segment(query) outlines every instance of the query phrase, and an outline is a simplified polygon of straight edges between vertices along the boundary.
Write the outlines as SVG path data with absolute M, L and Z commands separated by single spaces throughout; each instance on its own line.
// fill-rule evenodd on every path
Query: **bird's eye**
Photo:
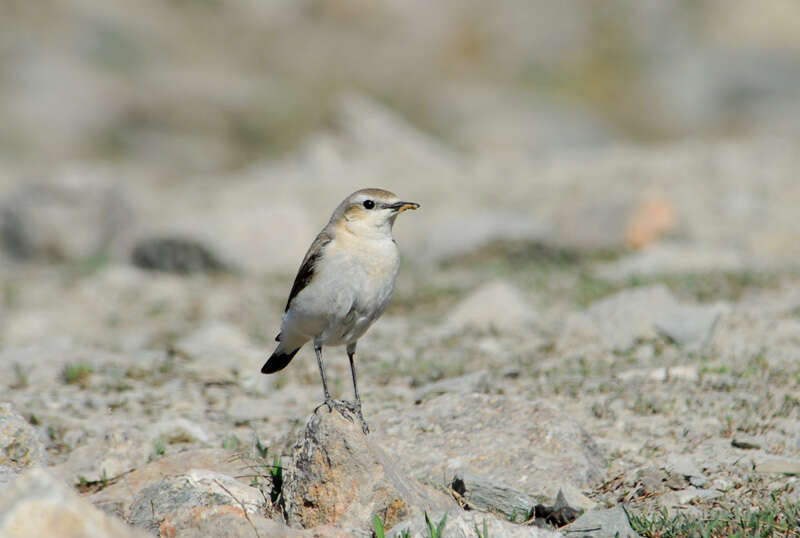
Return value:
M 366 200 L 363 202 L 363 206 L 367 209 L 372 209 L 376 206 L 375 205 L 374 201 L 370 200 Z

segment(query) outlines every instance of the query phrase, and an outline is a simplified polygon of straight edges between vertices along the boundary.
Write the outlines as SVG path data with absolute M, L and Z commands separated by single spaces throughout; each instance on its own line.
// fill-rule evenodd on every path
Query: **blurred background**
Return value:
M 800 6 L 791 0 L 774 0 L 764 3 L 714 1 L 556 3 L 534 0 L 507 0 L 491 3 L 449 0 L 432 4 L 420 1 L 296 0 L 198 0 L 142 1 L 134 5 L 84 0 L 49 0 L 35 5 L 22 0 L 4 0 L 0 36 L 0 154 L 10 162 L 45 164 L 80 159 L 146 165 L 177 174 L 228 171 L 292 151 L 323 124 L 343 91 L 357 91 L 369 96 L 432 136 L 465 151 L 508 149 L 531 151 L 596 147 L 618 141 L 661 142 L 693 137 L 709 138 L 771 134 L 794 136 L 800 131 Z

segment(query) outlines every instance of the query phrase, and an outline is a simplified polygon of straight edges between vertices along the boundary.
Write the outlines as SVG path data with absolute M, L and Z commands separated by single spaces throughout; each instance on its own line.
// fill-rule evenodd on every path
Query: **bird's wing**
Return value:
M 315 266 L 325 246 L 333 240 L 327 231 L 323 230 L 315 239 L 306 254 L 299 270 L 296 276 L 286 304 L 285 311 L 288 311 L 292 301 L 311 281 L 314 275 Z

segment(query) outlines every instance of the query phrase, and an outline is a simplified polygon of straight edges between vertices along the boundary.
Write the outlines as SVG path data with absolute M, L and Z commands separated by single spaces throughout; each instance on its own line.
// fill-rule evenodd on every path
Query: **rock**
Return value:
M 451 378 L 447 378 L 436 382 L 424 385 L 415 391 L 414 398 L 415 402 L 419 403 L 428 398 L 447 393 L 457 393 L 461 394 L 477 392 L 484 393 L 489 392 L 489 377 L 487 371 L 480 371 Z
M 558 538 L 564 536 L 558 532 L 533 526 L 523 526 L 499 519 L 489 514 L 473 511 L 452 510 L 446 513 L 447 517 L 444 524 L 442 536 L 448 538 L 475 538 L 480 530 L 481 535 L 496 538 Z M 402 521 L 386 532 L 386 536 L 392 538 L 400 538 L 406 530 L 410 538 L 428 538 L 430 534 L 424 516 Z M 441 512 L 429 514 L 429 519 L 434 526 L 438 525 L 445 513 Z M 484 535 L 484 527 L 487 532 Z
M 642 200 L 636 205 L 627 223 L 624 233 L 625 244 L 635 249 L 640 249 L 650 244 L 664 234 L 674 230 L 677 224 L 677 217 L 674 205 L 670 200 L 662 197 L 651 197 Z
M 443 476 L 447 484 L 458 471 L 480 476 L 490 467 L 493 480 L 543 500 L 555 498 L 560 483 L 569 482 L 578 487 L 592 487 L 605 477 L 605 458 L 595 442 L 581 426 L 550 404 L 542 400 L 529 401 L 515 398 L 474 394 L 445 394 L 408 408 L 385 410 L 371 420 L 376 442 L 392 451 L 402 463 L 409 475 L 421 480 L 441 482 Z
M 151 427 L 151 435 L 153 439 L 163 439 L 167 444 L 182 443 L 190 443 L 194 442 L 204 444 L 208 444 L 210 441 L 208 434 L 200 425 L 185 418 L 164 419 Z
M 640 288 L 626 289 L 593 304 L 588 308 L 587 313 L 596 328 L 608 350 L 626 351 L 632 349 L 638 340 L 655 338 L 659 334 L 663 334 L 678 344 L 690 349 L 697 349 L 707 344 L 710 340 L 721 312 L 721 307 L 706 305 L 686 305 L 678 303 L 665 285 L 659 284 Z
M 677 474 L 684 477 L 694 486 L 701 487 L 707 482 L 707 479 L 688 456 L 669 454 L 666 469 L 670 473 Z
M 184 367 L 192 378 L 203 383 L 215 383 L 234 382 L 239 378 L 240 372 L 257 371 L 264 356 L 264 352 L 255 348 L 247 336 L 238 328 L 228 323 L 216 322 L 200 327 L 173 344 L 174 351 L 191 359 Z
M 444 325 L 451 329 L 464 329 L 468 328 L 482 330 L 494 329 L 498 331 L 503 331 L 523 327 L 533 321 L 536 316 L 533 310 L 521 297 L 521 293 L 508 282 L 501 280 L 493 280 L 482 285 L 452 309 L 445 319 Z
M 475 509 L 486 512 L 501 513 L 508 517 L 514 515 L 523 519 L 527 518 L 537 503 L 536 500 L 521 491 L 513 489 L 490 478 L 481 477 L 462 472 L 457 472 L 448 486 L 459 495 L 459 500 L 464 502 L 471 509 Z
M 714 490 L 702 489 L 694 487 L 690 487 L 685 489 L 668 494 L 665 499 L 663 499 L 664 504 L 668 505 L 671 504 L 669 497 L 675 498 L 675 504 L 682 505 L 687 505 L 697 501 L 708 501 L 722 496 L 721 492 Z
M 283 489 L 284 501 L 289 524 L 308 528 L 328 524 L 347 530 L 364 531 L 372 528 L 373 516 L 378 515 L 384 522 L 385 528 L 390 528 L 403 519 L 445 509 L 454 505 L 453 500 L 419 484 L 396 466 L 372 437 L 363 434 L 359 425 L 334 412 L 323 409 L 311 416 L 293 452 L 292 465 L 288 470 Z
M 52 468 L 54 474 L 68 484 L 76 484 L 82 481 L 93 482 L 113 479 L 146 463 L 153 453 L 153 440 L 145 437 L 139 432 L 135 430 L 127 431 L 115 431 L 77 448 L 71 452 L 67 461 Z
M 638 339 L 656 338 L 654 323 L 657 315 L 662 312 L 674 309 L 678 304 L 666 286 L 659 284 L 640 288 L 627 289 L 594 303 L 588 308 L 587 313 L 598 328 L 605 346 L 609 350 L 625 351 L 631 349 Z
M 560 530 L 570 536 L 575 535 L 583 537 L 598 538 L 638 538 L 639 535 L 635 533 L 630 525 L 627 514 L 621 505 L 610 509 L 594 510 L 585 513 L 572 523 Z
M 249 482 L 251 477 L 263 472 L 255 463 L 242 458 L 238 458 L 229 451 L 221 449 L 195 449 L 169 455 L 137 468 L 113 483 L 88 497 L 94 505 L 106 512 L 127 520 L 135 494 L 147 487 L 156 485 L 169 476 L 182 475 L 193 469 L 212 469 L 217 472 L 232 476 L 242 477 Z
M 541 243 L 549 238 L 550 226 L 529 212 L 505 211 L 493 211 L 478 207 L 468 209 L 443 206 L 432 219 L 432 223 L 425 224 L 425 230 L 436 229 L 436 234 L 421 234 L 418 250 L 419 261 L 431 263 L 450 262 L 464 256 L 469 256 L 483 248 L 489 247 L 494 243 L 507 241 L 529 244 Z M 412 221 L 411 226 L 417 226 Z
M 161 482 L 144 488 L 136 494 L 130 509 L 129 522 L 135 526 L 163 536 L 218 536 L 221 529 L 229 528 L 223 535 L 228 536 L 239 536 L 231 532 L 236 527 L 243 533 L 252 533 L 256 527 L 254 521 L 262 519 L 266 508 L 265 498 L 259 490 L 245 485 L 231 477 L 214 471 L 194 469 L 183 475 L 164 478 Z
M 560 209 L 553 219 L 553 243 L 558 247 L 591 251 L 605 249 L 620 248 L 623 244 L 629 218 L 635 207 L 635 202 L 631 200 L 616 199 L 618 200 L 599 202 L 595 201 L 566 205 Z
M 0 471 L 8 471 L 7 478 L 11 479 L 11 474 L 19 472 L 30 467 L 44 466 L 47 462 L 44 439 L 41 433 L 14 410 L 12 405 L 8 403 L 0 403 Z
M 745 449 L 747 450 L 752 449 L 761 449 L 764 443 L 763 439 L 757 437 L 744 435 L 744 434 L 737 433 L 731 440 L 731 445 L 736 448 Z
M 693 366 L 677 366 L 669 368 L 665 367 L 627 370 L 616 375 L 620 380 L 627 381 L 640 377 L 655 381 L 666 382 L 673 379 L 678 379 L 688 381 L 697 381 L 699 378 L 699 373 L 697 367 Z
M 800 474 L 800 460 L 795 459 L 771 457 L 755 464 L 755 471 L 763 473 Z
M 747 267 L 745 254 L 718 246 L 672 243 L 655 243 L 642 251 L 623 257 L 617 261 L 599 266 L 594 272 L 598 277 L 615 282 L 623 282 L 634 277 L 656 277 L 666 275 L 678 275 L 741 271 Z
M 184 274 L 199 272 L 212 272 L 231 271 L 231 266 L 216 254 L 206 245 L 198 239 L 173 237 L 154 237 L 139 240 L 135 245 L 131 254 L 131 260 L 134 265 L 143 269 Z
M 568 506 L 584 511 L 592 510 L 597 507 L 597 503 L 585 495 L 577 488 L 574 485 L 564 482 L 559 485 L 559 495 L 563 496 L 564 500 Z
M 110 245 L 130 223 L 132 211 L 127 199 L 119 185 L 106 179 L 98 170 L 76 170 L 68 171 L 45 181 L 22 184 L 19 189 L 0 204 L 0 240 L 6 251 L 16 258 L 79 261 L 108 252 Z
M 710 340 L 721 313 L 718 307 L 711 305 L 678 305 L 673 308 L 659 313 L 654 322 L 656 330 L 681 346 L 687 348 L 701 348 L 707 345 Z
M 0 536 L 8 538 L 37 538 L 47 536 L 57 536 L 61 538 L 147 538 L 147 534 L 128 527 L 121 522 L 103 513 L 81 498 L 72 490 L 43 470 L 35 468 L 25 473 L 0 491 Z

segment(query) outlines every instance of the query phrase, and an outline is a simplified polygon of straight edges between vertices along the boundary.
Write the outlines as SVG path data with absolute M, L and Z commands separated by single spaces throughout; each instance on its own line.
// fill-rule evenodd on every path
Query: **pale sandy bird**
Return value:
M 361 410 L 361 402 L 357 386 L 354 356 L 358 340 L 384 311 L 392 295 L 399 266 L 399 250 L 391 231 L 397 215 L 406 210 L 419 208 L 419 203 L 400 201 L 396 195 L 386 190 L 371 188 L 357 191 L 343 200 L 333 213 L 328 223 L 318 235 L 307 252 L 295 279 L 284 311 L 280 332 L 276 338 L 279 343 L 274 352 L 261 369 L 264 374 L 274 373 L 286 367 L 302 346 L 309 340 L 313 342 L 323 386 L 325 404 L 330 410 L 336 408 L 347 416 L 347 411 L 354 412 L 360 420 L 365 433 L 369 431 Z M 322 360 L 323 345 L 345 345 L 350 364 L 355 400 L 352 404 L 333 401 L 329 392 Z

